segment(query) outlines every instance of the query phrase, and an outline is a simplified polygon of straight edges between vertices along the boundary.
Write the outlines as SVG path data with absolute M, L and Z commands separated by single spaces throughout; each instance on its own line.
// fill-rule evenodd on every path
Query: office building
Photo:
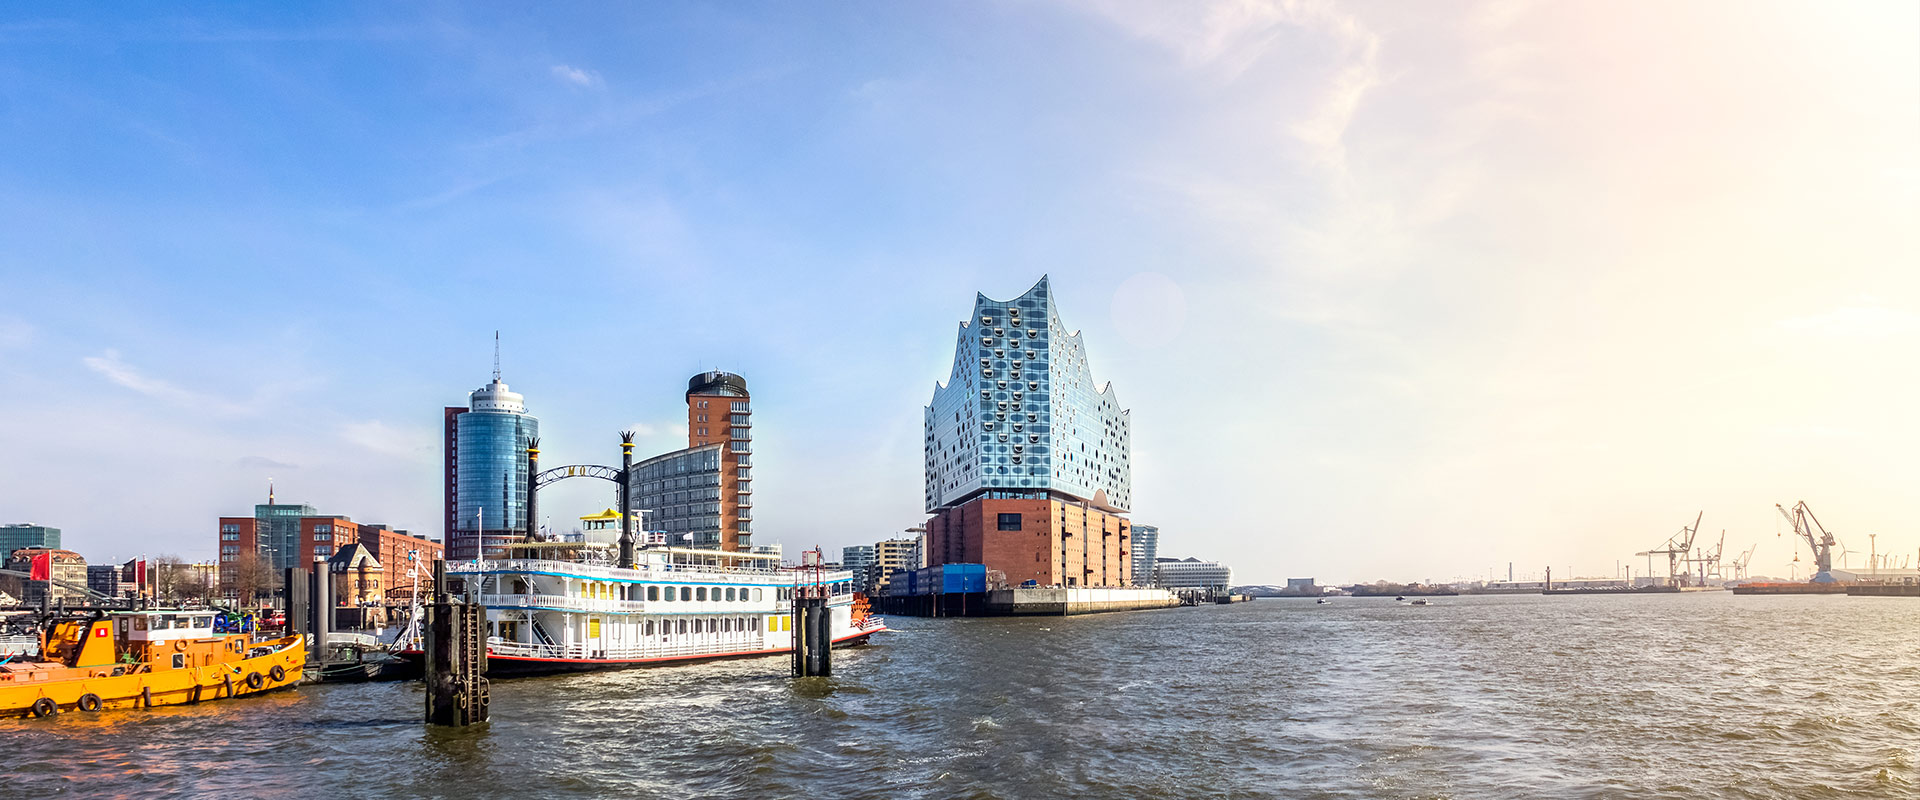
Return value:
M 952 371 L 924 409 L 925 495 L 928 514 L 925 564 L 976 563 L 1001 572 L 1010 585 L 1123 587 L 1132 584 L 1130 509 L 1130 415 L 1120 407 L 1111 384 L 1096 387 L 1082 338 L 1062 323 L 1046 276 L 1029 290 L 1013 300 L 997 301 L 978 294 L 970 317 L 960 325 Z
M 869 582 L 874 593 L 884 592 L 898 573 L 915 570 L 922 566 L 920 558 L 920 543 L 917 539 L 892 539 L 879 542 L 873 546 L 872 578 Z
M 1156 564 L 1156 586 L 1169 589 L 1226 589 L 1232 586 L 1232 569 L 1218 562 L 1202 561 L 1194 558 L 1178 559 L 1162 558 Z
M 424 589 L 431 586 L 432 563 L 444 556 L 443 544 L 411 534 L 408 530 L 396 530 L 386 525 L 369 523 L 358 526 L 355 542 L 368 550 L 384 569 L 383 584 L 390 591 L 411 591 L 418 582 Z
M 538 434 L 538 420 L 527 413 L 523 395 L 509 391 L 496 366 L 492 383 L 471 393 L 467 409 L 444 409 L 445 499 L 451 500 L 444 526 L 448 559 L 461 560 L 500 555 L 506 545 L 524 534 L 526 519 L 526 495 L 529 481 L 527 449 Z
M 24 548 L 61 549 L 61 529 L 27 523 L 17 523 L 0 526 L 0 560 L 4 558 L 13 551 Z
M 270 485 L 268 504 L 255 504 L 253 517 L 219 517 L 219 551 L 221 564 L 235 563 L 243 553 L 253 553 L 266 567 L 277 570 L 293 566 L 310 566 L 311 558 L 301 558 L 301 519 L 318 513 L 312 506 L 305 504 L 279 504 Z
M 690 378 L 685 397 L 687 407 L 688 447 L 638 462 L 628 477 L 633 509 L 647 509 L 647 531 L 661 533 L 669 544 L 707 549 L 752 552 L 752 408 L 745 378 L 733 373 L 712 370 Z
M 1131 573 L 1133 586 L 1153 586 L 1153 570 L 1157 557 L 1158 530 L 1156 526 L 1134 524 L 1132 528 Z
M 628 476 L 633 508 L 639 511 L 650 537 L 635 536 L 641 540 L 656 539 L 670 545 L 718 550 L 723 539 L 723 444 L 710 444 L 676 451 L 635 463 Z
M 109 598 L 118 598 L 121 594 L 122 569 L 118 566 L 109 564 L 86 566 L 86 584 L 89 590 Z
M 875 563 L 875 549 L 873 545 L 856 545 L 843 547 L 841 563 L 843 569 L 853 572 L 856 591 L 873 594 L 873 577 L 871 573 Z

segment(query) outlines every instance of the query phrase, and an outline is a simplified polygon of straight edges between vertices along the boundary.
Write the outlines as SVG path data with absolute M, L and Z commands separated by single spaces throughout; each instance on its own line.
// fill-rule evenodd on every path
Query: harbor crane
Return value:
M 1757 543 L 1736 558 L 1732 563 L 1734 581 L 1745 580 L 1748 576 L 1748 566 L 1752 557 L 1757 549 Z
M 1688 556 L 1692 549 L 1693 542 L 1704 512 L 1698 514 L 1693 527 L 1683 527 L 1681 531 L 1670 537 L 1660 548 L 1636 553 L 1635 556 L 1648 556 L 1650 561 L 1652 555 L 1666 555 L 1669 560 L 1669 585 L 1685 587 L 1688 583 L 1688 572 L 1682 570 L 1681 563 L 1692 561 Z
M 1709 586 L 1709 579 L 1724 579 L 1721 570 L 1722 555 L 1724 550 L 1725 531 L 1723 530 L 1713 549 L 1700 548 L 1697 555 L 1687 560 L 1695 567 L 1695 576 L 1700 586 Z
M 1776 508 L 1792 524 L 1796 534 L 1806 541 L 1813 553 L 1816 571 L 1810 582 L 1816 583 L 1832 583 L 1838 581 L 1831 573 L 1833 548 L 1838 544 L 1836 537 L 1822 526 L 1804 501 L 1800 501 L 1791 510 L 1776 503 Z

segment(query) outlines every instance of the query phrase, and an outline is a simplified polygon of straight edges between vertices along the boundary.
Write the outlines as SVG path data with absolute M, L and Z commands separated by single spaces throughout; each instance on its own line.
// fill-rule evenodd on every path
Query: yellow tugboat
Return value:
M 0 661 L 0 716 L 51 717 L 65 710 L 91 711 L 194 703 L 260 693 L 299 684 L 306 658 L 304 636 L 256 642 L 246 633 L 215 633 L 215 610 L 110 612 L 96 619 L 57 621 L 44 628 L 40 661 Z

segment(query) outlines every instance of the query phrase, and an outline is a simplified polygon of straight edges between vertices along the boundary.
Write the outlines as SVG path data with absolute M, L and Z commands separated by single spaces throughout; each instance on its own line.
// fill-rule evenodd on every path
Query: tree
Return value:
M 181 599 L 182 590 L 191 580 L 186 564 L 182 558 L 173 554 L 162 554 L 149 559 L 148 565 L 156 602 L 164 604 L 176 602 Z
M 273 588 L 273 569 L 271 564 L 257 553 L 243 552 L 232 561 L 224 564 L 222 568 L 222 583 L 234 592 L 239 606 L 244 608 L 253 606 L 258 595 Z

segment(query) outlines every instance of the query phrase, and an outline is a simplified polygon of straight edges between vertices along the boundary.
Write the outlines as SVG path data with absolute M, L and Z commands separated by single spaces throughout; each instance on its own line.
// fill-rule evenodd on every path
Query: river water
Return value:
M 430 730 L 419 722 L 423 700 L 417 684 L 317 686 L 237 702 L 0 723 L 0 797 L 363 797 L 1300 798 L 1919 798 L 1920 600 L 1818 596 L 1737 597 L 1721 592 L 1655 596 L 1456 597 L 1418 608 L 1387 599 L 1265 600 L 1237 605 L 1068 618 L 889 620 L 897 629 L 866 647 L 836 652 L 835 678 L 791 680 L 784 657 L 494 683 L 491 722 L 469 730 Z

